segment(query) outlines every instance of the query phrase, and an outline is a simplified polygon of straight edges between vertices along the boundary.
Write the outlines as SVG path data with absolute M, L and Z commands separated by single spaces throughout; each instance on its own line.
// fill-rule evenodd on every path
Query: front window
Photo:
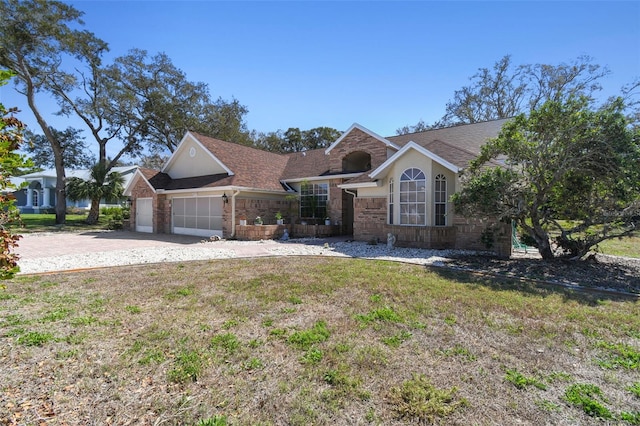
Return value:
M 328 183 L 312 184 L 307 183 L 302 185 L 301 189 L 300 206 L 300 216 L 303 218 L 322 218 L 326 217 L 327 213 L 328 189 Z
M 415 168 L 411 168 L 404 171 L 400 180 L 400 223 L 406 225 L 426 225 L 426 178 L 422 170 Z
M 435 226 L 446 226 L 446 205 L 447 199 L 446 176 L 440 174 L 435 177 L 434 199 L 435 207 Z

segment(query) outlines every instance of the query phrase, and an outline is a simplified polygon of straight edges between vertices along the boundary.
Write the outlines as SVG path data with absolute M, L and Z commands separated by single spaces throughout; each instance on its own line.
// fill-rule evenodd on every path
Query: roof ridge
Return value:
M 388 136 L 385 138 L 397 138 L 397 137 L 413 135 L 428 133 L 434 131 L 444 130 L 449 129 L 458 128 L 468 126 L 484 124 L 491 123 L 498 121 L 510 119 L 514 117 L 509 117 L 507 118 L 499 118 L 490 120 L 482 121 L 471 123 L 465 123 L 455 124 L 447 126 L 435 128 L 430 129 L 417 132 L 413 132 L 401 134 L 397 134 L 392 136 Z

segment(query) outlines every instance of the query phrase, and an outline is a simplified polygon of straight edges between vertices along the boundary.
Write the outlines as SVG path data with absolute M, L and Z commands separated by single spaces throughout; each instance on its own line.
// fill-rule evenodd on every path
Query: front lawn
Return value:
M 64 274 L 20 277 L 7 282 L 0 298 L 0 424 L 142 424 L 291 425 L 412 424 L 640 424 L 640 305 L 636 300 L 603 298 L 441 270 L 432 271 L 417 265 L 339 258 L 286 257 L 265 259 L 242 259 L 136 266 Z
M 64 225 L 56 225 L 55 220 L 55 214 L 21 214 L 21 219 L 23 223 L 24 227 L 14 227 L 15 231 L 19 233 L 54 232 L 64 231 L 71 232 L 90 230 L 108 229 L 112 220 L 110 216 L 101 214 L 97 225 L 89 225 L 86 223 L 87 213 L 83 214 L 66 214 L 66 221 Z

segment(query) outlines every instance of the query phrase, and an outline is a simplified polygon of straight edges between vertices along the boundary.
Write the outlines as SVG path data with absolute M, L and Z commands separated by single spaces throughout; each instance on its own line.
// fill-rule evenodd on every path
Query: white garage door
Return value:
M 152 233 L 153 229 L 152 198 L 137 198 L 136 201 L 136 231 L 141 232 Z
M 197 198 L 173 198 L 172 205 L 173 233 L 206 237 L 210 237 L 216 235 L 222 237 L 222 222 L 223 202 L 221 197 L 199 197 Z

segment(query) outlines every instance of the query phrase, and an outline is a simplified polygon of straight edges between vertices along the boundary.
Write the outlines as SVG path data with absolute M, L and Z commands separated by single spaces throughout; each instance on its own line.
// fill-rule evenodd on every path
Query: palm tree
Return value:
M 92 225 L 97 223 L 99 215 L 99 205 L 101 199 L 111 199 L 120 197 L 122 195 L 124 179 L 118 172 L 110 171 L 103 162 L 99 162 L 91 168 L 89 180 L 82 179 L 77 177 L 72 177 L 68 179 L 66 189 L 68 198 L 73 201 L 79 201 L 87 198 L 91 200 L 91 206 L 87 219 L 87 223 Z

